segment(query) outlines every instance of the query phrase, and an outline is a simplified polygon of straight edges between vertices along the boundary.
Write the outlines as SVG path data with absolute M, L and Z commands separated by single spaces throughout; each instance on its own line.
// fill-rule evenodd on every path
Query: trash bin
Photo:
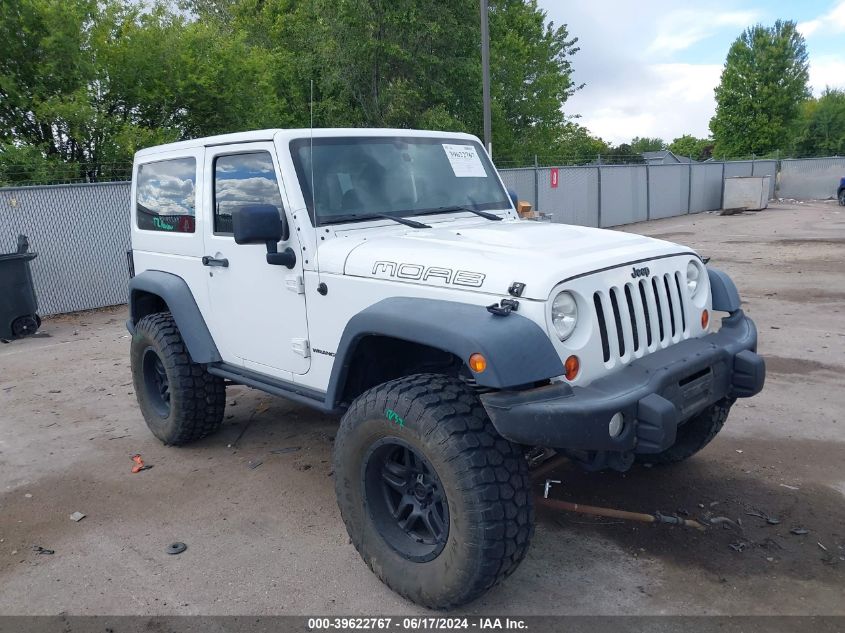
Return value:
M 40 326 L 41 320 L 37 313 L 37 302 L 29 262 L 38 255 L 28 251 L 29 245 L 26 236 L 20 235 L 18 239 L 18 247 L 16 253 L 0 254 L 0 338 L 7 339 L 20 338 L 34 334 Z

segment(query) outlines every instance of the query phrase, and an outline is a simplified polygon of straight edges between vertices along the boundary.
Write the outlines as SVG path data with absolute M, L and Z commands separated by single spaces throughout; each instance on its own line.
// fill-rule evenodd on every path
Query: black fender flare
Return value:
M 711 289 L 712 303 L 712 309 L 732 313 L 740 309 L 741 305 L 740 297 L 737 289 L 733 281 L 727 274 L 722 271 L 708 267 L 707 270 Z
M 390 297 L 373 304 L 352 317 L 346 325 L 337 349 L 327 392 L 326 403 L 331 406 L 337 405 L 343 393 L 343 389 L 358 343 L 367 336 L 384 336 L 421 344 L 453 354 L 466 364 L 471 354 L 482 353 L 487 360 L 487 370 L 474 376 L 479 385 L 498 389 L 513 388 L 565 374 L 562 362 L 546 332 L 533 321 L 513 312 L 506 316 L 495 316 L 482 306 L 442 300 L 406 297 Z
M 142 297 L 149 294 L 159 297 L 166 304 L 174 319 L 184 342 L 193 361 L 204 364 L 218 362 L 222 360 L 201 312 L 187 283 L 180 277 L 171 273 L 153 270 L 147 270 L 132 278 L 129 283 L 129 311 L 130 315 L 126 328 L 134 335 L 135 325 L 146 313 L 143 309 Z

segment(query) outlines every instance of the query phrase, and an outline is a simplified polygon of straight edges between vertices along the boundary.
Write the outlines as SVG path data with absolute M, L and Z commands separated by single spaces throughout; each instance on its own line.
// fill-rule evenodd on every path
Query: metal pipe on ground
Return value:
M 540 497 L 536 497 L 535 502 L 539 505 L 553 509 L 574 512 L 587 515 L 630 520 L 647 523 L 660 523 L 672 525 L 680 525 L 702 531 L 706 529 L 706 525 L 691 519 L 684 519 L 680 517 L 664 515 L 658 512 L 654 514 L 642 513 L 585 505 Z

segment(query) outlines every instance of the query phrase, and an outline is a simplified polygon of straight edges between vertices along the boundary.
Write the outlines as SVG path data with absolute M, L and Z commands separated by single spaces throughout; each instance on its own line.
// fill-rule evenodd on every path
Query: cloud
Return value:
M 661 63 L 657 64 L 630 64 L 624 76 L 616 78 L 612 84 L 593 84 L 592 89 L 579 92 L 567 104 L 567 110 L 582 112 L 580 123 L 606 140 L 615 144 L 630 141 L 633 136 L 661 137 L 668 142 L 684 134 L 692 134 L 699 137 L 709 137 L 708 123 L 715 110 L 713 90 L 719 81 L 722 65 L 716 64 Z
M 809 69 L 810 83 L 814 94 L 818 95 L 827 87 L 845 89 L 845 57 L 834 55 L 820 55 L 810 59 L 810 65 Z
M 830 11 L 816 18 L 799 23 L 797 26 L 798 31 L 808 38 L 814 35 L 830 32 L 837 33 L 845 32 L 845 0 L 840 0 Z
M 220 204 L 221 209 L 227 209 L 233 206 L 241 206 L 246 203 L 259 204 L 271 204 L 281 209 L 281 200 L 278 185 L 274 179 L 258 177 L 240 179 L 217 179 L 216 201 Z
M 657 20 L 657 32 L 647 50 L 650 53 L 672 53 L 687 49 L 701 41 L 711 37 L 727 27 L 736 28 L 744 28 L 754 23 L 759 18 L 760 13 L 756 11 L 747 11 L 711 12 L 688 9 L 679 9 L 666 14 Z

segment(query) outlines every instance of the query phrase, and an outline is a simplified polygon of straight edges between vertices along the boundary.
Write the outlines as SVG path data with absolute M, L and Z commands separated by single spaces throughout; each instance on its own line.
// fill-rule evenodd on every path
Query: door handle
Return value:
M 222 258 L 218 259 L 210 256 L 202 256 L 202 263 L 204 266 L 227 267 L 229 266 L 229 262 L 227 258 Z

